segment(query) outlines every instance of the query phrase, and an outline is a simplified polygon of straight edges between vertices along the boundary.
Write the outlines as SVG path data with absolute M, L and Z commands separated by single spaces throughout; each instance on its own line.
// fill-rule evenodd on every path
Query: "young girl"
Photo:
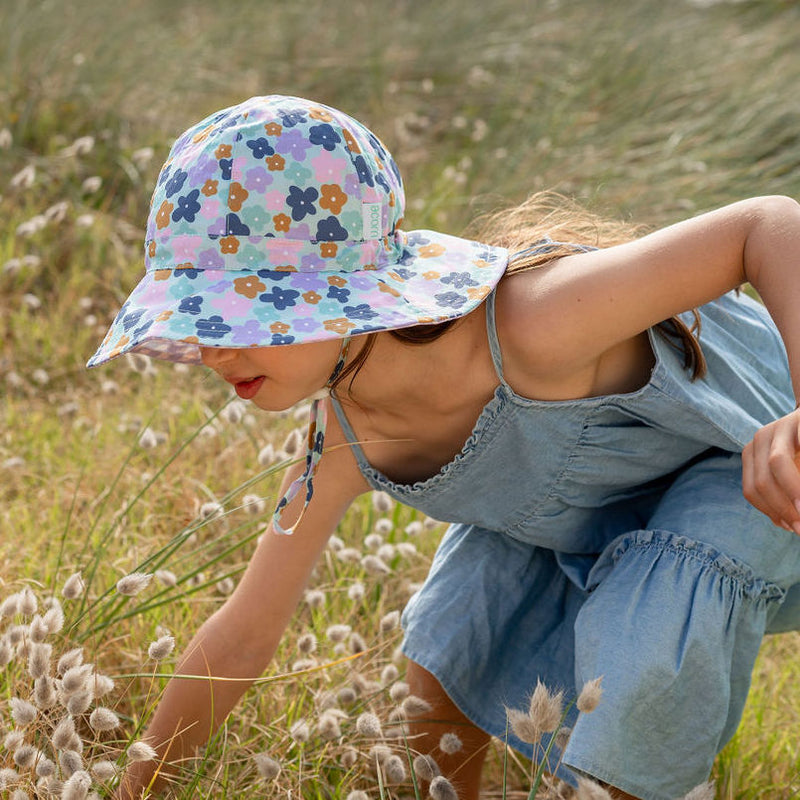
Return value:
M 433 749 L 441 733 L 457 724 L 464 750 L 441 760 L 463 799 L 477 798 L 482 759 L 489 735 L 506 736 L 505 707 L 523 707 L 537 681 L 570 691 L 601 675 L 605 696 L 595 712 L 579 718 L 562 757 L 565 775 L 585 775 L 608 785 L 617 797 L 669 800 L 707 779 L 715 756 L 737 728 L 760 641 L 766 632 L 800 628 L 800 412 L 793 410 L 800 369 L 800 206 L 783 196 L 746 200 L 623 244 L 600 223 L 572 229 L 574 244 L 545 239 L 530 207 L 495 217 L 483 244 L 430 231 L 402 231 L 403 188 L 393 159 L 372 132 L 339 111 L 294 97 L 257 97 L 208 117 L 178 138 L 157 183 L 147 232 L 145 276 L 125 303 L 90 367 L 130 351 L 170 360 L 205 364 L 257 407 L 275 412 L 330 388 L 312 407 L 308 457 L 285 477 L 283 498 L 236 591 L 196 634 L 178 668 L 179 673 L 255 678 L 267 667 L 317 558 L 353 499 L 374 488 L 451 525 L 436 554 L 427 582 L 409 603 L 403 619 L 410 688 L 434 707 L 411 726 L 414 749 Z M 247 683 L 173 679 L 146 732 L 166 762 L 176 762 L 204 743 L 237 702 Z M 117 796 L 136 797 L 152 778 L 153 764 L 131 768 Z M 760 292 L 768 310 L 733 290 L 747 280 Z

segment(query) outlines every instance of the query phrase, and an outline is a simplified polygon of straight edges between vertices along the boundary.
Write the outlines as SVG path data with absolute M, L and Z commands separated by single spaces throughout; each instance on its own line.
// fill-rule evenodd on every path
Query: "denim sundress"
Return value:
M 682 363 L 682 352 L 656 329 L 648 331 L 656 362 L 648 383 L 635 392 L 563 401 L 537 401 L 517 395 L 505 380 L 495 323 L 494 292 L 485 301 L 488 339 L 499 383 L 460 453 L 433 477 L 413 484 L 397 484 L 370 466 L 335 395 L 332 404 L 368 484 L 431 516 L 452 523 L 440 544 L 424 586 L 410 599 L 403 616 L 405 654 L 435 675 L 456 705 L 478 726 L 530 756 L 531 748 L 506 731 L 506 707 L 524 708 L 537 680 L 573 696 L 586 681 L 603 675 L 603 700 L 593 713 L 570 719 L 575 728 L 563 753 L 555 752 L 552 766 L 568 781 L 584 773 L 647 800 L 672 800 L 708 778 L 714 758 L 739 724 L 759 643 L 766 632 L 800 628 L 800 536 L 777 527 L 742 498 L 740 452 L 758 428 L 794 408 L 785 350 L 777 330 L 762 305 L 733 292 L 701 307 L 701 344 L 709 367 L 705 378 L 692 382 Z

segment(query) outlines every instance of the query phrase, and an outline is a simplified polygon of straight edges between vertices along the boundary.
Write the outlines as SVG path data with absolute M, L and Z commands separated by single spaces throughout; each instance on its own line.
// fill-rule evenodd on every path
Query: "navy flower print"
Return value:
M 441 278 L 441 282 L 443 283 L 452 285 L 454 289 L 460 289 L 466 286 L 473 286 L 478 285 L 477 281 L 473 280 L 469 272 L 452 272 L 446 277 Z
M 252 150 L 254 158 L 261 159 L 274 155 L 275 151 L 269 143 L 268 139 L 262 137 L 260 138 L 246 141 L 246 145 Z
M 293 273 L 286 271 L 263 269 L 265 270 L 258 270 L 257 275 L 262 278 L 272 281 L 280 281 L 293 275 Z
M 127 332 L 138 323 L 144 313 L 144 309 L 139 309 L 124 315 L 121 321 L 123 329 Z
M 341 142 L 341 138 L 330 124 L 324 123 L 319 125 L 313 126 L 309 129 L 309 140 L 312 144 L 321 145 L 326 151 L 333 151 L 337 143 Z
M 305 118 L 304 115 L 298 112 L 290 112 L 282 115 L 281 118 L 284 127 L 290 128 L 303 122 Z
M 182 218 L 191 223 L 195 221 L 196 214 L 200 212 L 201 206 L 198 201 L 199 189 L 193 189 L 188 195 L 182 196 L 177 199 L 177 204 L 172 214 L 172 220 L 178 222 Z
M 341 225 L 335 216 L 330 216 L 325 219 L 319 221 L 317 226 L 316 241 L 346 241 L 348 238 L 347 230 Z
M 272 334 L 270 345 L 281 345 L 290 344 L 295 341 L 295 337 L 289 335 L 274 333 L 276 334 Z
M 358 155 L 353 161 L 354 166 L 357 172 L 360 183 L 364 183 L 371 187 L 375 186 L 372 173 L 367 164 L 366 161 L 362 155 Z
M 181 190 L 185 181 L 188 176 L 188 172 L 178 169 L 174 174 L 167 182 L 165 186 L 165 194 L 167 198 L 172 196 Z
M 369 320 L 379 315 L 366 303 L 363 303 L 356 306 L 345 306 L 343 310 L 346 316 L 351 319 L 362 320 Z
M 175 278 L 186 278 L 190 280 L 194 280 L 198 277 L 200 270 L 193 268 L 177 268 L 172 271 L 172 276 Z
M 201 313 L 201 308 L 203 301 L 203 297 L 198 295 L 196 296 L 190 296 L 182 298 L 178 311 L 184 313 L 195 315 Z
M 457 309 L 464 305 L 467 300 L 467 298 L 454 291 L 434 295 L 438 305 L 445 307 L 449 307 Z
M 327 293 L 327 297 L 336 300 L 341 303 L 345 303 L 349 300 L 350 290 L 335 286 L 330 286 Z
M 232 175 L 232 169 L 233 159 L 220 159 L 219 164 L 221 172 L 221 178 L 224 180 L 230 180 Z
M 316 214 L 317 210 L 313 202 L 318 198 L 319 194 L 316 188 L 310 187 L 305 190 L 293 185 L 289 187 L 289 194 L 286 202 L 292 209 L 292 218 L 296 221 L 300 221 L 304 219 L 306 215 Z
M 200 319 L 195 324 L 198 336 L 204 338 L 218 339 L 223 337 L 231 331 L 231 327 L 223 322 L 223 318 L 217 314 L 206 319 Z
M 283 310 L 289 307 L 296 305 L 296 298 L 301 295 L 298 291 L 291 289 L 283 289 L 277 286 L 273 286 L 270 291 L 259 295 L 259 301 L 266 303 L 271 303 L 276 310 Z
M 226 235 L 241 236 L 246 236 L 250 234 L 250 228 L 240 220 L 237 214 L 231 212 L 226 215 Z

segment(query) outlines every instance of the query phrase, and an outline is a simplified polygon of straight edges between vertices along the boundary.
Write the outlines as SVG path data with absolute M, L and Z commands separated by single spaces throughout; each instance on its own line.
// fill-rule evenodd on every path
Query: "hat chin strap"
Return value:
M 322 455 L 327 422 L 327 403 L 323 402 L 330 394 L 331 386 L 344 367 L 352 337 L 344 337 L 342 341 L 337 362 L 324 388 L 311 396 L 312 402 L 310 411 L 306 445 L 305 466 L 303 473 L 291 483 L 286 492 L 279 502 L 272 516 L 272 524 L 275 532 L 291 536 L 302 519 L 313 495 L 313 478 Z M 297 495 L 305 486 L 305 496 L 302 508 L 294 524 L 286 529 L 280 523 L 282 513 L 286 507 Z

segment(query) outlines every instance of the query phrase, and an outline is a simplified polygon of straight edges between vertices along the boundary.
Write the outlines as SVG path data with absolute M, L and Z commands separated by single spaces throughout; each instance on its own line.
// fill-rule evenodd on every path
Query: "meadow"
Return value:
M 231 591 L 268 519 L 283 467 L 297 454 L 308 406 L 273 415 L 249 409 L 203 369 L 127 357 L 90 372 L 84 366 L 142 268 L 142 239 L 151 189 L 173 137 L 210 112 L 256 94 L 279 93 L 310 97 L 347 111 L 370 125 L 392 150 L 406 179 L 407 229 L 431 227 L 458 234 L 481 214 L 545 188 L 559 191 L 598 212 L 654 228 L 750 195 L 785 194 L 800 198 L 800 4 L 791 0 L 662 2 L 658 0 L 445 0 L 427 5 L 406 0 L 315 0 L 309 3 L 128 0 L 17 0 L 0 4 L 0 634 L 0 794 L 12 797 L 58 795 L 70 775 L 91 768 L 92 791 L 107 797 L 120 764 L 145 754 L 136 743 L 183 644 Z M 352 507 L 323 557 L 272 666 L 174 787 L 175 797 L 398 798 L 419 796 L 413 768 L 413 742 L 403 737 L 404 680 L 397 612 L 424 578 L 444 526 L 375 494 Z M 765 641 L 742 725 L 714 765 L 718 800 L 800 797 L 800 632 Z M 530 765 L 495 741 L 490 754 L 484 798 L 526 798 L 531 788 Z M 27 743 L 59 735 L 75 753 L 47 774 L 13 783 L 39 755 L 15 755 Z M 75 676 L 79 691 L 48 704 L 48 671 Z M 67 702 L 81 722 L 77 732 L 53 730 Z M 367 712 L 384 725 L 379 742 L 356 723 Z M 31 696 L 43 710 L 32 722 L 17 699 Z M 97 705 L 117 716 L 89 716 Z M 81 682 L 96 671 L 110 681 Z

